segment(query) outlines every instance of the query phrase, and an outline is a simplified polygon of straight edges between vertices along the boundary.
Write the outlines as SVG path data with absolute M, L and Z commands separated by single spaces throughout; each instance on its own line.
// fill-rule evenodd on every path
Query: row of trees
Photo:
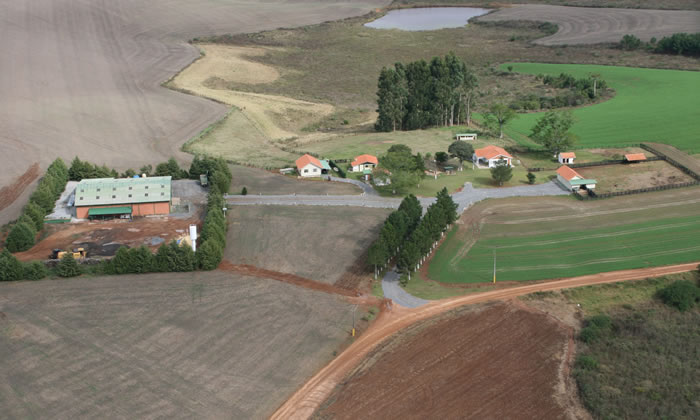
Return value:
M 650 42 L 645 43 L 637 37 L 633 35 L 624 35 L 619 44 L 620 48 L 627 50 L 636 50 L 642 48 L 658 53 L 683 55 L 690 56 L 700 56 L 700 33 L 677 33 L 670 36 L 662 38 L 658 43 L 655 38 L 651 38 Z
M 406 64 L 397 63 L 391 68 L 383 68 L 380 73 L 378 84 L 378 117 L 375 127 L 377 131 L 411 130 L 435 126 L 450 126 L 463 123 L 469 124 L 471 114 L 474 104 L 478 82 L 476 76 L 453 52 L 444 57 L 435 57 L 428 63 L 424 59 Z
M 379 270 L 387 265 L 392 259 L 396 258 L 398 270 L 407 273 L 410 280 L 410 272 L 418 269 L 445 231 L 457 219 L 457 206 L 445 188 L 437 194 L 437 201 L 429 206 L 425 216 L 421 217 L 422 213 L 422 208 L 417 198 L 413 195 L 408 195 L 401 203 L 398 209 L 390 214 L 382 227 L 378 238 L 370 247 L 368 253 L 368 263 L 373 266 L 376 278 Z
M 59 198 L 63 191 L 68 180 L 68 169 L 63 161 L 59 158 L 54 161 L 48 168 L 45 175 L 40 181 L 37 188 L 30 197 L 29 202 L 24 208 L 20 217 L 12 227 L 6 240 L 5 246 L 11 252 L 19 252 L 27 250 L 34 245 L 37 234 L 43 227 L 45 216 L 53 211 L 55 201 Z

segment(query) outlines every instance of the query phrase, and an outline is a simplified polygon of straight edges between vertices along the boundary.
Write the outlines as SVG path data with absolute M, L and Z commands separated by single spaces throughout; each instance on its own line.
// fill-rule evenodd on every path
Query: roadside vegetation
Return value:
M 587 315 L 578 337 L 578 349 L 573 375 L 577 382 L 582 402 L 595 418 L 697 418 L 700 414 L 700 396 L 697 379 L 700 374 L 700 358 L 697 353 L 700 346 L 700 311 L 696 305 L 700 296 L 699 277 L 697 271 L 679 275 L 563 291 L 571 302 L 596 301 L 594 312 L 584 309 Z M 632 293 L 629 298 L 619 295 L 619 291 Z

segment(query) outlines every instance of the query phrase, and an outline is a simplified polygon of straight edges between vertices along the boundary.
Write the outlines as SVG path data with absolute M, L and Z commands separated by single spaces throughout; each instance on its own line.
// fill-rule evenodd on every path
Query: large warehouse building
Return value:
M 107 217 L 123 217 L 170 214 L 172 189 L 170 176 L 158 177 L 131 178 L 117 179 L 112 178 L 84 179 L 76 186 L 75 197 L 76 217 L 80 219 Z

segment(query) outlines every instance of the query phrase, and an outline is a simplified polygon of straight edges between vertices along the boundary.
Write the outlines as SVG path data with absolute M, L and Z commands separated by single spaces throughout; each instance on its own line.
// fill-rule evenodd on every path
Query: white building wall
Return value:
M 300 169 L 300 173 L 299 175 L 303 177 L 316 177 L 321 176 L 321 169 L 310 163 Z

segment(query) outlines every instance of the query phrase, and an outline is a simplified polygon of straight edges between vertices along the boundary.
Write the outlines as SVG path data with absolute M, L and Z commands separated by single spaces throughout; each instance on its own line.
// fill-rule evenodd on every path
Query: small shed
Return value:
M 208 176 L 205 174 L 200 174 L 199 178 L 201 186 L 207 186 L 208 184 Z
M 356 157 L 350 164 L 352 172 L 362 172 L 366 170 L 373 170 L 378 164 L 378 158 L 375 156 L 367 154 L 363 154 Z
M 573 164 L 576 157 L 575 153 L 571 152 L 560 152 L 558 156 L 558 162 L 561 164 Z
M 625 157 L 625 161 L 629 163 L 635 163 L 647 160 L 645 154 L 641 153 L 634 153 L 632 154 L 626 154 Z
M 470 141 L 477 140 L 477 134 L 475 133 L 459 133 L 455 135 L 455 139 L 457 140 L 464 141 Z
M 570 167 L 563 165 L 557 171 L 557 179 L 561 184 L 572 191 L 577 191 L 581 189 L 586 190 L 590 190 L 595 189 L 596 184 L 596 180 L 592 179 L 586 179 Z

